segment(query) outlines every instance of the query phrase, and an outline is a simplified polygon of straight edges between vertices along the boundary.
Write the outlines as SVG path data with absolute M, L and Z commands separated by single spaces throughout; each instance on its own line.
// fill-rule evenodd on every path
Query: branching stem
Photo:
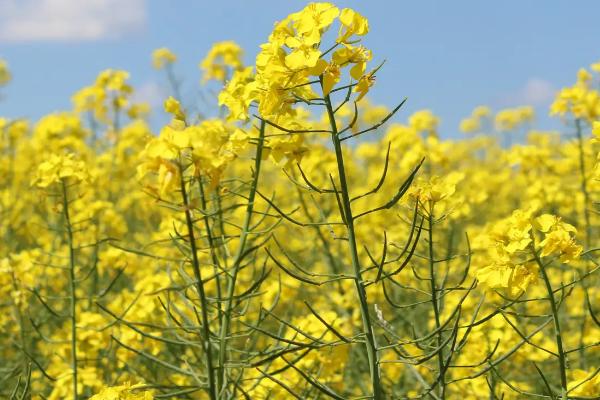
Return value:
M 341 207 L 340 212 L 345 222 L 348 239 L 348 247 L 350 252 L 351 260 L 354 272 L 354 279 L 356 291 L 359 301 L 363 326 L 363 331 L 369 365 L 373 395 L 373 399 L 378 400 L 385 398 L 383 392 L 381 384 L 379 358 L 376 345 L 373 327 L 370 318 L 366 293 L 359 260 L 354 225 L 354 218 L 351 209 L 351 204 L 340 138 L 339 139 L 337 125 L 330 97 L 328 94 L 325 99 L 329 122 L 331 127 L 331 137 L 334 147 L 339 177 L 341 201 Z

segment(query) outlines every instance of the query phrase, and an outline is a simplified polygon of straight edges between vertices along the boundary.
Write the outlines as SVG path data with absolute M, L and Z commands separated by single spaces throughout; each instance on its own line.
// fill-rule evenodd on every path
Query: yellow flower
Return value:
M 68 154 L 65 156 L 53 154 L 49 160 L 44 162 L 38 167 L 37 174 L 32 183 L 41 188 L 47 187 L 55 183 L 59 183 L 67 180 L 71 183 L 88 182 L 90 177 L 84 162 L 76 159 L 73 154 Z
M 323 74 L 323 93 L 325 96 L 329 94 L 335 85 L 340 79 L 340 67 L 335 64 L 329 64 Z
M 155 69 L 161 69 L 168 65 L 175 63 L 177 60 L 177 56 L 167 48 L 163 47 L 164 48 L 159 48 L 153 51 L 152 56 L 152 64 Z
M 580 68 L 577 74 L 577 79 L 578 83 L 588 85 L 586 84 L 592 80 L 592 76 L 590 72 L 583 68 Z
M 315 67 L 320 58 L 321 52 L 317 49 L 311 46 L 299 46 L 291 51 L 285 58 L 285 64 L 289 69 L 294 70 L 300 70 Z
M 96 79 L 96 86 L 106 88 L 107 90 L 118 91 L 126 93 L 132 93 L 132 87 L 126 82 L 130 76 L 128 72 L 123 70 L 118 70 L 108 69 L 101 72 Z
M 509 259 L 499 257 L 492 260 L 492 264 L 478 269 L 476 275 L 478 281 L 491 288 L 496 288 L 507 289 L 512 296 L 516 296 L 522 292 L 526 291 L 529 286 L 537 281 L 538 277 L 538 267 L 536 263 L 518 264 L 514 264 L 510 263 Z
M 515 210 L 509 218 L 498 222 L 490 234 L 495 241 L 502 244 L 505 250 L 506 251 L 511 254 L 524 250 L 531 242 L 531 238 L 530 233 L 532 228 L 531 221 L 531 211 Z
M 185 113 L 181 106 L 180 102 L 171 96 L 169 96 L 164 103 L 164 110 L 168 113 L 173 115 L 176 120 L 185 121 Z
M 129 75 L 128 71 L 108 69 L 99 73 L 93 85 L 88 86 L 83 88 L 74 94 L 72 98 L 76 112 L 91 112 L 96 119 L 102 122 L 109 124 L 113 123 L 115 119 L 115 115 L 122 110 L 128 112 L 127 107 L 130 106 L 129 102 L 133 92 L 133 87 L 128 83 Z M 133 110 L 134 115 L 137 110 Z
M 248 67 L 242 70 L 234 72 L 231 79 L 218 96 L 219 105 L 226 106 L 229 110 L 229 118 L 236 120 L 244 120 L 248 118 L 248 109 L 255 97 L 254 90 L 250 83 L 254 81 L 254 75 L 252 67 Z
M 145 385 L 141 384 L 136 384 L 132 385 L 129 382 L 122 385 L 104 388 L 102 391 L 92 396 L 89 400 L 153 400 L 154 397 L 151 391 L 144 389 Z
M 426 181 L 420 178 L 417 181 L 409 190 L 410 197 L 419 199 L 421 203 L 430 202 L 437 203 L 451 196 L 455 193 L 457 184 L 464 179 L 464 174 L 457 172 L 453 172 L 444 177 L 434 176 Z
M 201 62 L 199 66 L 202 71 L 204 71 L 202 81 L 215 80 L 225 82 L 230 76 L 230 71 L 239 71 L 244 68 L 242 60 L 243 55 L 243 51 L 239 45 L 233 41 L 223 41 L 214 44 L 205 57 Z
M 510 217 L 502 219 L 491 225 L 479 240 L 483 240 L 479 246 L 486 250 L 486 254 L 482 260 L 484 264 L 477 268 L 476 273 L 477 279 L 491 288 L 500 288 L 505 289 L 512 295 L 517 295 L 528 288 L 531 284 L 537 281 L 538 266 L 530 258 L 525 251 L 531 243 L 532 219 L 533 208 L 529 210 L 514 210 Z
M 600 395 L 600 375 L 597 370 L 588 372 L 580 369 L 574 369 L 571 373 L 572 378 L 568 385 L 569 394 L 572 396 L 580 396 L 590 398 Z
M 470 117 L 471 118 L 466 118 L 461 120 L 459 129 L 463 132 L 466 133 L 473 133 L 479 131 L 481 127 L 480 121 L 474 118 Z
M 311 46 L 320 42 L 323 33 L 334 21 L 339 14 L 339 9 L 330 3 L 321 2 L 323 3 L 310 3 L 301 11 L 290 16 L 293 21 L 293 26 L 296 30 L 298 39 L 302 39 L 303 44 Z
M 489 107 L 485 106 L 477 106 L 472 112 L 472 116 L 478 118 L 483 118 L 488 117 L 491 115 L 491 111 Z
M 596 142 L 600 142 L 600 121 L 594 121 L 593 124 L 592 129 L 592 133 L 594 137 L 593 140 Z
M 353 90 L 354 92 L 359 93 L 358 97 L 356 99 L 357 102 L 361 100 L 368 92 L 373 85 L 375 81 L 375 79 L 371 74 L 367 74 L 367 75 L 362 76 L 358 81 L 356 85 Z
M 433 114 L 430 110 L 419 110 L 412 114 L 409 118 L 409 125 L 413 128 L 418 132 L 424 132 L 428 134 L 428 135 L 437 136 L 437 130 L 439 123 L 439 118 Z
M 597 119 L 600 115 L 600 95 L 597 91 L 590 88 L 587 82 L 579 80 L 574 86 L 570 87 L 564 88 L 557 94 L 555 99 L 550 108 L 550 114 L 563 116 L 569 113 L 574 117 L 584 119 L 591 122 Z
M 502 110 L 498 112 L 495 118 L 495 125 L 497 130 L 502 131 L 512 131 L 524 124 L 532 121 L 534 117 L 534 112 L 533 107 L 527 106 L 515 108 Z
M 535 219 L 539 230 L 545 234 L 544 240 L 539 244 L 542 249 L 540 256 L 545 257 L 554 254 L 558 255 L 563 263 L 568 263 L 578 258 L 582 251 L 582 247 L 575 242 L 574 236 L 576 233 L 576 228 L 570 224 L 562 222 L 560 218 L 553 215 L 545 214 Z
M 357 12 L 353 10 L 348 8 L 344 8 L 341 12 L 339 19 L 341 23 L 340 31 L 338 37 L 337 41 L 340 43 L 346 43 L 351 36 L 355 34 L 361 36 L 367 34 L 369 31 L 369 27 L 368 20 L 363 16 Z
M 132 104 L 130 108 L 127 111 L 127 115 L 132 119 L 137 119 L 142 118 L 148 115 L 151 111 L 151 106 L 147 103 L 140 103 L 136 104 Z
M 0 86 L 6 85 L 11 79 L 11 74 L 8 68 L 8 65 L 6 61 L 2 59 L 0 59 Z
M 353 79 L 358 80 L 363 76 L 366 70 L 366 63 L 371 60 L 372 56 L 371 51 L 362 46 L 354 47 L 347 45 L 334 52 L 332 58 L 333 62 L 340 66 L 345 66 L 348 64 L 354 64 L 350 71 L 350 74 Z

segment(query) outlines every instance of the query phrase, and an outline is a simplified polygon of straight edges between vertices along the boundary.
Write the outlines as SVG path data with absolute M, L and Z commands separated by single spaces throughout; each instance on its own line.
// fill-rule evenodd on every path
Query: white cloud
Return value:
M 134 93 L 132 97 L 132 102 L 137 103 L 142 102 L 147 103 L 154 109 L 161 109 L 164 101 L 168 96 L 168 95 L 165 89 L 155 82 L 150 81 L 139 85 L 141 86 L 135 87 Z
M 502 102 L 509 106 L 521 105 L 544 106 L 549 104 L 553 99 L 557 90 L 550 82 L 539 78 L 530 78 L 522 88 L 504 98 Z
M 146 18 L 146 0 L 0 0 L 0 40 L 11 42 L 50 41 L 78 41 L 95 40 L 118 37 L 122 35 L 139 31 L 145 26 Z

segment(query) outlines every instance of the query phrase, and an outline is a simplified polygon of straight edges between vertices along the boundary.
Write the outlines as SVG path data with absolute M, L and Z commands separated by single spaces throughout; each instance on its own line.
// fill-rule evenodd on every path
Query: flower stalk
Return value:
M 67 243 L 69 251 L 69 288 L 70 310 L 71 340 L 71 358 L 73 399 L 78 400 L 78 371 L 77 348 L 77 318 L 76 311 L 77 305 L 75 267 L 76 267 L 72 225 L 69 210 L 69 202 L 67 186 L 65 179 L 61 179 L 63 213 L 65 220 L 65 225 L 67 236 Z
M 550 305 L 555 335 L 555 340 L 557 348 L 561 386 L 561 399 L 567 400 L 567 378 L 566 374 L 567 368 L 567 359 L 563 344 L 561 327 L 559 317 L 559 312 L 554 293 L 546 268 L 535 248 L 532 243 L 532 252 L 536 262 L 540 270 L 547 293 L 548 297 L 548 301 Z
M 184 178 L 184 174 L 183 167 L 179 163 L 180 175 L 180 186 L 186 223 L 192 259 L 192 266 L 196 282 L 196 288 L 201 302 L 202 332 L 203 348 L 205 352 L 208 372 L 208 377 L 209 395 L 211 400 L 217 400 L 217 393 L 214 368 L 213 363 L 212 346 L 210 340 L 211 335 L 208 314 L 208 303 L 205 292 L 204 284 L 202 280 L 200 265 L 197 252 L 197 248 L 193 222 L 193 218 L 191 214 L 190 204 Z
M 326 94 L 325 101 L 329 123 L 331 128 L 331 138 L 334 148 L 339 177 L 340 189 L 339 189 L 342 201 L 342 205 L 340 212 L 345 223 L 348 236 L 348 251 L 349 249 L 354 275 L 354 281 L 356 293 L 358 298 L 363 326 L 363 331 L 369 366 L 373 396 L 375 400 L 384 399 L 384 394 L 381 384 L 379 360 L 373 327 L 371 323 L 366 292 L 361 272 L 361 268 L 358 253 L 356 237 L 354 225 L 354 218 L 352 212 L 348 185 L 346 177 L 346 172 L 340 139 L 338 135 L 338 129 L 331 101 L 330 96 Z
M 237 279 L 242 261 L 244 256 L 254 209 L 256 195 L 260 174 L 264 144 L 266 124 L 264 120 L 261 120 L 255 158 L 253 176 L 249 192 L 244 222 L 241 230 L 237 252 L 232 265 L 226 295 L 226 299 L 220 331 L 219 346 L 219 368 L 218 379 L 219 395 L 225 392 L 228 384 L 227 374 L 225 369 L 225 365 L 227 357 L 227 343 L 232 317 L 233 306 Z

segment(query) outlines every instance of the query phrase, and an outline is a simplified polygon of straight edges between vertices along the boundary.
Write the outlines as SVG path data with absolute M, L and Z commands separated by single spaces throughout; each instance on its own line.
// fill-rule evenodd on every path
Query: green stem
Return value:
M 24 361 L 25 368 L 29 361 L 26 356 L 27 354 L 27 337 L 25 331 L 24 318 L 23 313 L 21 310 L 21 305 L 16 302 L 18 301 L 13 301 L 13 306 L 18 318 L 19 324 L 19 332 L 20 340 L 22 348 L 22 351 L 25 356 Z M 14 269 L 11 273 L 13 291 L 18 293 L 19 289 L 17 282 L 17 278 L 15 275 Z
M 544 265 L 541 260 L 534 247 L 533 247 L 532 251 L 541 273 L 548 295 L 548 299 L 551 307 L 551 311 L 554 325 L 555 335 L 555 339 L 558 353 L 562 392 L 561 394 L 561 398 L 567 400 L 567 379 L 566 375 L 567 365 L 566 356 L 562 342 L 562 335 L 559 318 L 558 309 L 554 295 L 554 291 L 551 284 Z
M 434 206 L 431 202 L 428 218 L 428 239 L 429 265 L 432 309 L 433 309 L 437 333 L 437 345 L 438 349 L 437 353 L 439 374 L 440 394 L 440 398 L 444 399 L 446 392 L 445 372 L 444 363 L 444 354 L 442 346 L 443 340 L 442 331 L 440 328 L 440 313 L 437 295 L 438 290 L 436 282 L 435 265 L 435 258 L 433 242 L 433 228 L 434 224 L 433 219 Z
M 222 320 L 222 310 L 220 301 L 221 299 L 221 286 L 219 273 L 220 265 L 213 237 L 212 229 L 210 225 L 209 216 L 204 214 L 203 218 L 206 232 L 208 245 L 210 250 L 211 259 L 214 267 L 216 289 L 217 291 L 217 303 L 219 319 L 220 324 Z M 207 204 L 203 183 L 200 176 L 198 176 L 197 180 L 199 188 L 202 209 L 206 214 Z
M 165 67 L 166 72 L 167 74 L 167 78 L 174 96 L 176 100 L 180 102 L 182 101 L 182 97 L 180 92 L 179 83 L 178 83 L 173 70 L 172 65 L 173 64 L 167 63 Z
M 212 400 L 216 400 L 217 396 L 215 378 L 212 357 L 212 347 L 210 343 L 210 330 L 208 316 L 208 304 L 205 293 L 197 252 L 196 242 L 194 230 L 193 219 L 191 214 L 189 201 L 185 185 L 183 169 L 180 164 L 180 183 L 187 228 L 192 256 L 192 265 L 195 277 L 197 291 L 200 298 L 201 306 L 202 325 L 203 337 L 203 346 L 205 351 L 207 364 L 208 374 L 209 395 Z
M 253 176 L 253 180 L 250 188 L 244 223 L 239 238 L 239 245 L 237 251 L 231 270 L 231 276 L 229 280 L 227 291 L 226 303 L 220 331 L 219 352 L 219 383 L 220 393 L 225 390 L 227 383 L 227 375 L 225 369 L 227 342 L 227 338 L 231 323 L 236 283 L 241 263 L 243 259 L 253 213 L 256 194 L 260 173 L 264 142 L 266 123 L 261 119 L 258 141 L 255 156 L 255 162 Z
M 218 233 L 216 233 L 218 239 L 218 247 L 220 250 L 221 259 L 223 260 L 223 265 L 227 265 L 229 256 L 228 252 L 226 248 L 225 233 L 225 228 L 223 214 L 223 208 L 222 199 L 220 195 L 220 186 L 217 186 L 215 190 L 212 195 L 213 200 L 216 204 L 216 213 Z
M 73 396 L 74 400 L 77 400 L 78 396 L 78 373 L 77 348 L 76 303 L 77 305 L 76 292 L 75 267 L 75 255 L 73 241 L 73 233 L 69 211 L 69 202 L 65 180 L 62 180 L 63 208 L 63 212 L 65 219 L 69 252 L 69 272 L 70 300 L 71 336 L 71 363 L 73 383 Z
M 330 96 L 324 96 L 331 129 L 331 138 L 334 146 L 340 183 L 340 192 L 342 199 L 343 210 L 339 210 L 343 215 L 347 229 L 348 239 L 348 243 L 354 274 L 354 280 L 356 292 L 358 297 L 363 325 L 363 331 L 369 365 L 373 395 L 374 400 L 384 399 L 384 394 L 381 385 L 380 370 L 379 361 L 373 328 L 370 319 L 366 292 L 364 286 L 358 254 L 354 224 L 354 219 L 351 209 L 351 205 L 340 139 Z

